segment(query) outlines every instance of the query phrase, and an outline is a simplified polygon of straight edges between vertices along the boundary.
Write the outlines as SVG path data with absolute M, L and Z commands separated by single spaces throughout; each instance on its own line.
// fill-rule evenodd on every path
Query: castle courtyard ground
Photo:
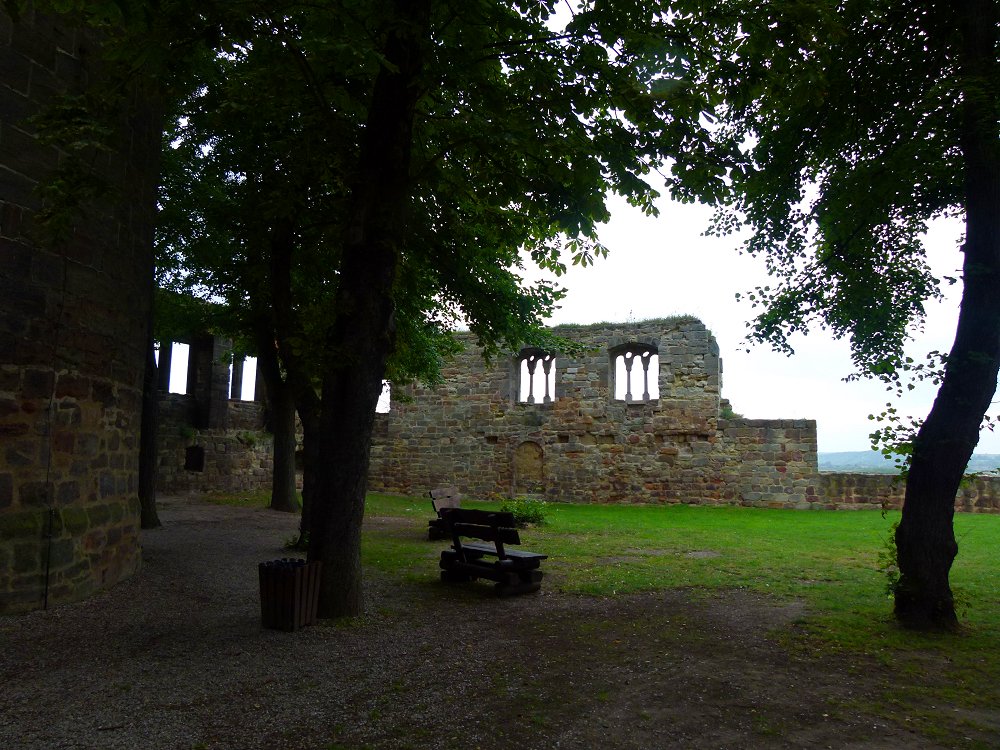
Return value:
M 884 666 L 843 655 L 806 652 L 787 646 L 805 612 L 803 604 L 771 601 L 738 591 L 705 595 L 682 591 L 600 598 L 563 594 L 555 586 L 534 595 L 497 600 L 486 587 L 441 585 L 430 568 L 425 581 L 400 580 L 366 569 L 366 616 L 349 622 L 322 624 L 288 634 L 260 627 L 256 563 L 286 555 L 281 544 L 296 531 L 297 518 L 264 510 L 210 505 L 193 498 L 161 498 L 162 529 L 143 533 L 143 568 L 137 576 L 85 602 L 0 619 L 0 747 L 54 750 L 64 748 L 306 749 L 371 748 L 887 748 L 989 746 L 1000 736 L 956 737 L 940 745 L 908 728 L 905 716 L 888 716 L 879 702 L 891 677 Z M 388 534 L 421 535 L 424 529 L 406 520 L 373 517 L 365 523 Z

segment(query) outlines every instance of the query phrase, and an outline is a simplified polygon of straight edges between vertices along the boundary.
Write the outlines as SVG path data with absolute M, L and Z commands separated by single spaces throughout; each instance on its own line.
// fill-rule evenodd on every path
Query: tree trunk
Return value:
M 138 484 L 138 497 L 140 504 L 140 528 L 145 529 L 157 528 L 161 526 L 156 507 L 155 482 L 156 478 L 158 412 L 158 373 L 154 350 L 154 341 L 152 337 L 152 315 L 150 315 L 150 325 L 148 339 L 146 368 L 144 373 L 140 433 Z
M 298 410 L 303 429 L 303 467 L 302 510 L 300 524 L 299 547 L 308 550 L 308 544 L 303 545 L 303 540 L 308 540 L 308 534 L 312 521 L 312 509 L 318 495 L 318 473 L 321 460 L 320 431 L 320 408 L 314 392 L 308 403 L 299 403 Z
M 281 387 L 280 396 L 272 398 L 273 420 L 273 459 L 271 509 L 286 512 L 298 512 L 300 508 L 296 490 L 296 476 L 295 457 L 297 446 L 296 437 L 295 406 L 287 387 Z
M 952 629 L 958 624 L 948 577 L 958 549 L 953 530 L 954 504 L 960 481 L 979 438 L 980 426 L 995 393 L 1000 365 L 1000 141 L 996 121 L 996 72 L 997 14 L 993 0 L 969 0 L 953 5 L 961 31 L 959 57 L 963 93 L 961 143 L 965 168 L 966 233 L 963 269 L 964 287 L 956 336 L 936 400 L 916 439 L 907 483 L 902 519 L 896 534 L 900 579 L 895 596 L 895 615 L 903 626 L 918 629 Z
M 419 94 L 417 86 L 429 21 L 430 0 L 394 0 L 394 22 L 386 29 L 383 66 L 376 77 L 359 156 L 358 171 L 352 185 L 351 220 L 346 228 L 333 321 L 327 340 L 327 362 L 322 386 L 321 441 L 316 500 L 311 510 L 309 559 L 323 562 L 318 616 L 325 618 L 360 614 L 363 608 L 360 543 L 374 417 L 387 359 L 395 344 L 393 288 L 410 196 L 409 168 L 415 107 Z
M 257 340 L 263 343 L 258 348 L 258 377 L 263 377 L 268 398 L 269 424 L 273 439 L 273 464 L 270 509 L 286 512 L 297 512 L 299 508 L 296 491 L 295 455 L 296 447 L 295 420 L 295 405 L 290 387 L 282 380 L 277 354 L 273 346 L 273 333 L 268 336 L 269 331 L 258 331 Z
M 269 290 L 270 306 L 264 310 L 259 310 L 256 319 L 256 334 L 258 349 L 262 354 L 268 380 L 281 381 L 280 388 L 290 402 L 292 434 L 288 457 L 293 492 L 295 477 L 294 411 L 298 411 L 303 427 L 303 483 L 299 541 L 296 546 L 303 550 L 309 527 L 309 513 L 312 498 L 316 495 L 315 467 L 319 467 L 319 423 L 320 401 L 297 350 L 296 339 L 301 340 L 303 335 L 293 304 L 292 275 L 293 257 L 296 246 L 296 227 L 293 219 L 285 217 L 277 220 L 270 234 L 267 250 L 269 254 Z M 277 449 L 276 445 L 275 468 L 277 473 Z M 281 374 L 283 368 L 285 375 L 283 381 Z

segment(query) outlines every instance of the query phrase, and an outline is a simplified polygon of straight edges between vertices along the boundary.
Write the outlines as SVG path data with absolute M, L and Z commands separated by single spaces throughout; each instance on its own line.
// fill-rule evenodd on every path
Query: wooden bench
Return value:
M 450 533 L 445 527 L 441 517 L 442 510 L 448 508 L 452 509 L 460 507 L 461 496 L 454 486 L 432 489 L 429 493 L 433 509 L 438 516 L 428 522 L 428 539 L 434 540 L 449 538 Z
M 496 591 L 500 596 L 539 591 L 543 574 L 539 567 L 547 555 L 521 550 L 510 550 L 504 545 L 520 545 L 520 539 L 511 513 L 454 508 L 442 508 L 439 512 L 441 523 L 452 539 L 452 547 L 440 554 L 441 580 L 448 582 L 464 582 L 482 578 L 494 581 Z M 483 540 L 480 542 L 463 542 L 462 537 Z

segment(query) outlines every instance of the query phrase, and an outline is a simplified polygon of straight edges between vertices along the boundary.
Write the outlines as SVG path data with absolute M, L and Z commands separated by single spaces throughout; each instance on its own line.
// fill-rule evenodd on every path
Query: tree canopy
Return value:
M 1000 311 L 996 293 L 1000 262 L 1000 181 L 997 8 L 994 2 L 925 2 L 903 5 L 881 0 L 724 2 L 676 2 L 677 25 L 690 40 L 686 72 L 673 86 L 700 101 L 702 128 L 685 143 L 685 150 L 700 157 L 691 168 L 675 171 L 671 182 L 682 194 L 721 205 L 712 230 L 725 235 L 746 222 L 753 231 L 744 250 L 764 257 L 774 282 L 749 295 L 761 310 L 754 322 L 753 337 L 790 351 L 788 335 L 816 323 L 849 338 L 859 372 L 895 383 L 910 365 L 901 350 L 911 328 L 922 321 L 925 300 L 938 294 L 938 282 L 928 270 L 921 238 L 929 220 L 944 215 L 965 216 L 964 292 L 955 344 L 945 361 L 939 394 L 932 411 L 914 439 L 903 518 L 897 536 L 901 573 L 895 609 L 903 622 L 917 626 L 949 626 L 956 621 L 947 572 L 958 549 L 950 527 L 955 493 L 995 389 L 1000 358 Z
M 263 325 L 262 345 L 275 340 L 283 372 L 321 390 L 317 419 L 321 474 L 309 554 L 327 565 L 321 609 L 327 614 L 351 613 L 360 607 L 358 540 L 371 418 L 384 375 L 434 369 L 437 335 L 462 317 L 489 353 L 542 337 L 541 321 L 561 294 L 547 283 L 525 284 L 518 270 L 522 251 L 557 273 L 569 262 L 586 264 L 605 250 L 596 242 L 596 226 L 608 218 L 607 194 L 615 191 L 651 213 L 656 192 L 648 176 L 663 167 L 682 124 L 653 90 L 656 78 L 676 63 L 676 50 L 664 40 L 671 30 L 657 8 L 637 5 L 585 8 L 560 29 L 552 28 L 554 3 L 443 2 L 366 4 L 346 3 L 274 5 L 230 22 L 220 8 L 214 54 L 202 60 L 172 119 L 164 195 L 163 257 L 174 283 L 225 298 L 240 324 Z

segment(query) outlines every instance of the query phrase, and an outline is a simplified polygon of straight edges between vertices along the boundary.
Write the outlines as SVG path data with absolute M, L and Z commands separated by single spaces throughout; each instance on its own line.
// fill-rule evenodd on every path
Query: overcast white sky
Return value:
M 660 217 L 650 218 L 620 200 L 613 203 L 612 220 L 600 233 L 611 254 L 587 269 L 573 268 L 558 281 L 570 291 L 551 323 L 582 323 L 636 320 L 690 313 L 705 322 L 718 341 L 723 359 L 723 396 L 731 401 L 735 411 L 751 418 L 816 418 L 820 451 L 867 450 L 870 445 L 868 435 L 874 427 L 867 415 L 880 412 L 891 397 L 880 383 L 842 381 L 852 371 L 848 345 L 819 330 L 792 341 L 796 352 L 791 358 L 759 345 L 745 353 L 746 322 L 754 315 L 747 301 L 736 302 L 735 295 L 766 282 L 763 262 L 738 253 L 739 238 L 708 238 L 701 235 L 712 212 L 704 206 L 673 203 L 662 199 Z M 952 287 L 945 302 L 931 305 L 924 334 L 913 343 L 911 356 L 922 359 L 927 350 L 949 351 L 957 322 L 959 288 Z M 928 236 L 929 257 L 936 274 L 954 274 L 961 265 L 959 222 L 938 222 Z M 909 393 L 899 410 L 922 417 L 928 412 L 935 392 L 932 386 Z M 1000 453 L 1000 435 L 984 431 L 977 452 Z

